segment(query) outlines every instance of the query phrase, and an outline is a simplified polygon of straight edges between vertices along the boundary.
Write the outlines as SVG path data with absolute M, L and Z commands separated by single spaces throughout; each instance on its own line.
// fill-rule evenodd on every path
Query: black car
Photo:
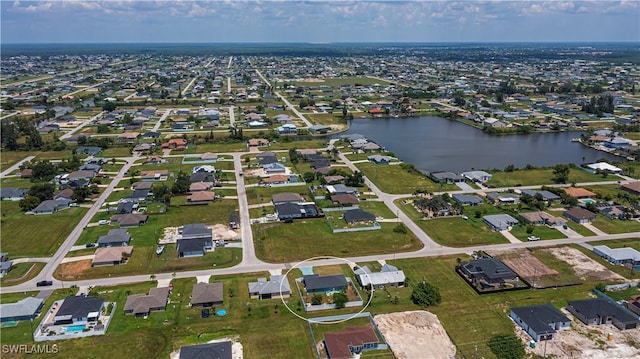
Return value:
M 44 280 L 45 281 L 40 281 L 35 284 L 39 287 L 46 286 L 50 286 L 54 283 L 52 281 L 48 281 Z

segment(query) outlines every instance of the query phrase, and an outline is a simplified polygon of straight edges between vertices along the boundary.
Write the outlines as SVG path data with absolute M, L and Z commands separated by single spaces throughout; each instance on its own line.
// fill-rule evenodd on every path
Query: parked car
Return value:
M 46 286 L 51 286 L 53 283 L 54 282 L 50 281 L 42 280 L 44 281 L 40 281 L 35 284 L 39 287 Z
M 528 239 L 530 241 L 536 241 L 540 239 L 539 237 L 533 236 L 529 236 Z
M 110 224 L 110 221 L 108 220 L 99 220 L 98 224 L 101 225 L 106 225 Z
M 86 246 L 86 248 L 91 248 L 95 247 L 95 243 L 87 243 Z

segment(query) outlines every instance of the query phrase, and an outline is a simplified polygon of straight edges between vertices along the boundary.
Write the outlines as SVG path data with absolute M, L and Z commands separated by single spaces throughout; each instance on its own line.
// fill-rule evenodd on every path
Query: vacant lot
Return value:
M 459 188 L 451 184 L 438 184 L 421 174 L 409 171 L 404 169 L 399 165 L 378 165 L 368 162 L 364 163 L 356 163 L 357 168 L 382 191 L 391 194 L 411 194 L 417 189 L 424 189 L 432 192 L 454 190 Z
M 537 185 L 552 184 L 554 183 L 553 178 L 554 178 L 553 169 L 546 169 L 518 170 L 511 172 L 492 172 L 492 178 L 487 184 L 499 187 L 510 187 L 518 185 L 526 186 Z M 570 170 L 568 183 L 593 182 L 603 181 L 602 177 L 577 168 L 573 168 Z
M 617 281 L 624 280 L 623 277 L 611 271 L 599 263 L 591 259 L 575 248 L 567 247 L 559 247 L 555 248 L 548 248 L 547 250 L 559 259 L 569 263 L 573 268 L 578 276 L 583 280 L 590 278 L 602 281 Z
M 78 207 L 61 210 L 51 215 L 26 215 L 20 209 L 17 202 L 3 201 L 2 206 L 3 216 L 0 222 L 1 226 L 0 231 L 1 236 L 0 243 L 3 252 L 8 252 L 12 258 L 50 256 L 55 252 L 60 244 L 64 241 L 86 212 L 85 208 Z

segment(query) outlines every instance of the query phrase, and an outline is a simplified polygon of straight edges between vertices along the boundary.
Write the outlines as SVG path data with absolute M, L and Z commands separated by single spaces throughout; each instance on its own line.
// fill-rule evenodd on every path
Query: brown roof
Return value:
M 152 178 L 156 176 L 157 175 L 164 176 L 168 176 L 169 172 L 167 169 L 163 169 L 161 170 L 157 170 L 141 171 L 141 175 L 140 173 L 141 178 Z
M 324 176 L 325 181 L 328 183 L 332 183 L 339 182 L 344 180 L 344 177 L 340 175 L 336 175 L 334 176 Z
M 217 154 L 208 152 L 205 153 L 200 155 L 200 159 L 217 159 Z
M 32 175 L 33 170 L 31 169 L 24 169 L 20 174 L 22 178 L 24 178 L 31 177 Z
M 135 139 L 138 137 L 139 133 L 133 132 L 126 132 L 119 135 L 118 134 L 118 138 Z
M 565 211 L 565 215 L 569 215 L 574 218 L 579 219 L 592 219 L 596 217 L 596 216 L 597 215 L 590 211 L 580 207 L 574 207 Z
M 268 183 L 285 182 L 289 181 L 289 176 L 287 175 L 273 175 L 263 179 L 263 182 Z
M 223 283 L 219 282 L 215 283 L 198 283 L 194 285 L 192 291 L 191 304 L 194 305 L 202 304 L 211 303 L 223 302 Z
M 133 246 L 118 246 L 116 247 L 104 247 L 98 248 L 95 252 L 94 256 L 93 263 L 99 263 L 120 261 L 122 258 L 122 254 L 125 253 L 127 257 L 131 256 L 133 250 Z
M 594 197 L 597 195 L 596 194 L 583 188 L 582 188 L 568 187 L 570 188 L 565 188 L 564 191 L 570 196 L 576 198 Z
M 331 200 L 332 202 L 336 202 L 340 204 L 358 204 L 359 202 L 358 198 L 355 195 L 351 194 L 336 194 L 338 195 L 333 195 L 331 196 Z
M 56 197 L 61 196 L 71 198 L 73 195 L 73 190 L 69 188 L 68 188 L 59 192 L 56 196 Z
M 330 358 L 335 359 L 346 358 L 352 358 L 353 356 L 348 346 L 361 346 L 366 343 L 377 343 L 378 339 L 371 326 L 368 326 L 363 328 L 357 327 L 349 327 L 344 331 L 341 332 L 325 333 L 324 338 L 325 346 Z
M 213 186 L 213 182 L 195 182 L 190 184 L 189 191 L 192 192 L 205 191 L 209 189 Z
M 151 189 L 153 185 L 153 182 L 143 181 L 140 181 L 133 183 L 132 186 L 133 189 Z
M 215 193 L 214 192 L 206 191 L 199 191 L 201 192 L 196 192 L 187 197 L 188 202 L 192 202 L 213 201 L 215 197 Z
M 117 214 L 112 216 L 110 220 L 117 223 L 122 227 L 132 226 L 136 226 L 147 221 L 148 217 L 147 215 L 138 213 L 133 213 L 129 214 Z
M 301 155 L 306 155 L 317 154 L 317 150 L 313 149 L 298 149 L 297 152 Z
M 640 181 L 636 181 L 638 182 L 627 183 L 629 184 L 623 184 L 621 187 L 621 189 L 637 194 L 640 193 Z
M 272 195 L 272 200 L 274 203 L 283 202 L 302 202 L 303 200 L 302 196 L 300 194 L 291 192 L 285 192 L 283 193 L 277 193 Z

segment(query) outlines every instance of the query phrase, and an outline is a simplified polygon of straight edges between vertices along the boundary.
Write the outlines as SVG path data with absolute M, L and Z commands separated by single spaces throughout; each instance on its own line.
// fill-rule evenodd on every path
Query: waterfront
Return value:
M 475 169 L 501 169 L 511 164 L 521 168 L 529 164 L 539 167 L 550 166 L 560 163 L 574 163 L 578 165 L 584 160 L 589 163 L 603 158 L 613 161 L 623 161 L 622 158 L 593 149 L 576 142 L 571 142 L 571 138 L 580 137 L 580 132 L 536 133 L 528 135 L 493 136 L 486 134 L 479 130 L 458 122 L 431 116 L 405 118 L 373 119 L 360 118 L 350 121 L 350 129 L 343 134 L 361 134 L 392 152 L 403 161 L 414 164 L 418 169 L 426 171 L 450 171 L 459 172 Z

